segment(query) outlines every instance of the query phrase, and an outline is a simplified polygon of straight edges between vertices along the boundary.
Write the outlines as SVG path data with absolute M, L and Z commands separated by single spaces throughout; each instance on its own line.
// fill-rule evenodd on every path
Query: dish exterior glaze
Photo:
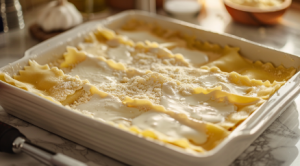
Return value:
M 100 122 L 71 111 L 61 106 L 53 104 L 39 97 L 13 87 L 1 82 L 1 103 L 8 112 L 30 122 L 74 141 L 127 163 L 134 165 L 186 165 L 211 164 L 209 165 L 228 164 L 240 153 L 278 116 L 280 112 L 292 99 L 296 95 L 298 91 L 295 87 L 298 83 L 298 73 L 262 106 L 237 128 L 219 145 L 214 149 L 204 154 L 188 154 L 175 147 L 143 139 Z M 253 60 L 260 60 L 278 65 L 282 64 L 287 67 L 296 67 L 300 64 L 298 57 L 267 48 L 259 46 L 250 42 L 244 41 L 232 36 L 205 31 L 194 25 L 188 24 L 182 22 L 159 17 L 140 12 L 131 11 L 114 16 L 100 22 L 103 25 L 109 28 L 116 29 L 122 25 L 127 20 L 134 18 L 158 22 L 160 25 L 187 33 L 192 31 L 195 36 L 203 41 L 210 41 L 222 45 L 233 45 L 241 48 L 243 56 Z M 93 30 L 98 22 L 91 22 L 61 35 L 27 51 L 25 58 L 1 69 L 2 71 L 7 72 L 12 75 L 25 66 L 29 59 L 33 59 L 42 64 L 47 63 L 61 55 L 67 45 L 77 45 L 89 31 Z M 252 55 L 256 50 L 268 56 L 259 58 Z M 270 57 L 270 54 L 276 57 L 281 60 Z M 54 46 L 49 49 L 48 45 Z M 60 43 L 56 42 L 65 39 Z M 247 52 L 249 48 L 253 50 Z M 240 147 L 235 150 L 234 147 Z M 139 153 L 143 150 L 143 154 Z M 42 119 L 37 118 L 42 116 Z

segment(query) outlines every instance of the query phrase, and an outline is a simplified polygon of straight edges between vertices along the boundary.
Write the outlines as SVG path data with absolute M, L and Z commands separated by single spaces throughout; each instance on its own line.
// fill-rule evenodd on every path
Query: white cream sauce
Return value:
M 124 106 L 121 101 L 117 98 L 116 97 L 108 96 L 104 98 L 102 98 L 98 95 L 96 94 L 92 96 L 92 97 L 88 102 L 80 105 L 75 108 L 78 109 L 82 111 L 88 111 L 92 116 L 92 117 L 106 121 L 112 121 L 116 123 L 121 123 L 126 125 L 130 125 L 133 118 L 137 117 L 138 116 L 144 112 L 139 111 L 138 109 Z
M 122 35 L 127 36 L 127 37 L 135 42 L 141 41 L 142 42 L 146 41 L 147 40 L 151 42 L 163 43 L 167 42 L 164 39 L 157 37 L 150 32 L 148 31 L 135 31 L 131 32 L 131 31 L 118 30 L 117 32 Z
M 251 89 L 251 87 L 238 85 L 231 83 L 230 82 L 227 77 L 219 73 L 211 73 L 213 74 L 203 75 L 194 80 L 194 83 L 198 83 L 202 86 L 206 88 L 212 88 L 218 86 L 222 86 L 222 90 L 235 94 L 240 95 L 246 95 Z
M 82 79 L 86 79 L 92 84 L 109 83 L 115 82 L 117 81 L 116 77 L 112 75 L 112 74 L 114 70 L 110 67 L 108 65 L 106 62 L 102 61 L 92 57 L 87 56 L 86 60 L 85 60 L 77 65 L 72 69 L 70 73 L 66 73 L 73 76 L 77 75 Z
M 91 55 L 92 56 L 96 56 L 94 57 L 101 56 L 106 57 L 105 51 L 107 50 L 107 46 L 103 44 L 99 43 L 80 43 L 78 46 L 80 49 L 81 50 Z
M 111 47 L 117 47 L 121 44 L 119 40 L 117 38 L 113 38 L 113 39 L 107 41 L 106 44 Z
M 183 55 L 185 59 L 187 59 L 188 62 L 193 64 L 198 65 L 203 64 L 208 62 L 209 60 L 208 56 L 204 53 L 200 51 L 192 50 L 185 48 L 181 47 L 177 47 L 171 50 L 174 54 L 178 54 L 178 53 Z
M 158 47 L 156 48 L 151 48 L 150 47 L 149 52 L 157 55 L 162 58 L 169 58 L 173 55 L 171 51 L 166 48 L 162 47 Z
M 152 129 L 161 133 L 176 140 L 177 139 L 187 138 L 187 139 L 191 140 L 196 143 L 200 144 L 206 142 L 207 137 L 205 133 L 201 133 L 192 128 L 182 124 L 178 121 L 166 114 L 153 111 L 149 111 L 133 119 L 132 124 L 140 128 L 141 129 Z
M 131 63 L 131 62 L 133 58 L 131 57 L 131 53 L 129 53 L 134 51 L 134 48 L 132 48 L 128 46 L 122 45 L 122 44 L 117 47 L 115 48 L 109 48 L 107 52 L 107 55 L 109 59 L 112 59 L 116 61 L 116 62 L 127 63 Z
M 126 76 L 129 78 L 131 78 L 135 76 L 141 76 L 146 74 L 146 72 L 135 68 L 128 68 L 126 72 Z
M 164 83 L 162 89 L 162 93 L 161 102 L 160 104 L 164 106 L 167 109 L 175 112 L 182 113 L 186 114 L 189 117 L 193 119 L 205 121 L 205 122 L 218 123 L 223 122 L 228 115 L 236 111 L 237 110 L 236 106 L 230 103 L 226 102 L 222 102 L 220 103 L 216 101 L 212 100 L 212 93 L 208 94 L 196 94 L 188 96 L 183 96 L 178 93 L 180 92 L 176 92 L 172 87 L 167 84 L 169 83 Z

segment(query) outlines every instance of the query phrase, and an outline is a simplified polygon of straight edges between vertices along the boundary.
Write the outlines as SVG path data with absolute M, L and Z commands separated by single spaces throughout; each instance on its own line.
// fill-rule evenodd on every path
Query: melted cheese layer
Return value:
M 206 94 L 201 93 L 188 96 L 184 96 L 175 91 L 171 86 L 167 83 L 163 85 L 162 92 L 161 103 L 159 104 L 163 105 L 166 109 L 185 114 L 189 117 L 193 119 L 200 120 L 206 122 L 215 123 L 219 123 L 224 122 L 228 115 L 232 114 L 230 113 L 236 112 L 237 108 L 235 105 L 227 102 L 220 102 L 212 100 L 213 98 L 212 93 Z
M 133 125 L 145 130 L 146 129 L 151 129 L 155 131 L 157 131 L 175 140 L 178 139 L 186 138 L 198 144 L 201 144 L 207 141 L 207 136 L 205 133 L 201 133 L 192 128 L 182 124 L 178 121 L 177 121 L 173 118 L 163 113 L 159 113 L 154 111 L 149 111 L 133 119 L 132 123 Z
M 97 85 L 103 83 L 113 83 L 117 81 L 117 79 L 116 78 L 112 76 L 113 71 L 114 71 L 106 62 L 98 60 L 97 58 L 87 57 L 84 61 L 75 66 L 68 74 L 74 76 L 78 76 L 82 79 L 86 79 L 91 83 Z
M 89 101 L 76 107 L 76 109 L 83 111 L 81 112 L 88 111 L 91 115 L 92 117 L 97 119 L 101 119 L 105 121 L 112 121 L 116 123 L 120 123 L 128 125 L 132 124 L 131 123 L 132 119 L 138 116 L 143 112 L 135 108 L 132 108 L 124 106 L 121 101 L 117 98 L 110 96 L 108 96 L 104 98 L 100 97 L 98 94 L 94 94 Z
M 208 56 L 204 53 L 200 51 L 192 50 L 180 47 L 177 47 L 171 50 L 174 54 L 177 54 L 178 53 L 183 55 L 188 61 L 190 63 L 197 65 L 199 65 L 207 63 L 209 61 Z
M 130 52 L 134 51 L 134 49 L 124 45 L 119 45 L 118 47 L 114 48 L 110 48 L 107 53 L 107 55 L 109 59 L 113 59 L 117 62 L 126 63 L 124 64 L 128 63 L 131 63 L 132 61 L 131 53 Z

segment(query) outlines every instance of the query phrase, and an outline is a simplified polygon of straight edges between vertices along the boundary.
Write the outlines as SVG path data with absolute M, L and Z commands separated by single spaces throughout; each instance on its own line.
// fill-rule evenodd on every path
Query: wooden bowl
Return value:
M 272 25 L 277 24 L 287 9 L 291 4 L 292 0 L 286 0 L 279 6 L 272 7 L 266 8 L 262 8 L 246 6 L 241 5 L 234 3 L 229 0 L 223 0 L 225 6 L 228 12 L 235 21 L 245 24 L 250 25 Z

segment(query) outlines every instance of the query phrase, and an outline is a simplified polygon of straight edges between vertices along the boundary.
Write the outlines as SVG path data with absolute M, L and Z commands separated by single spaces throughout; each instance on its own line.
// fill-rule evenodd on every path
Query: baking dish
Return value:
M 219 145 L 214 149 L 204 154 L 196 154 L 186 153 L 180 149 L 173 146 L 160 143 L 145 139 L 84 116 L 61 106 L 52 103 L 44 99 L 4 83 L 0 82 L 0 103 L 7 112 L 52 132 L 95 150 L 132 165 L 228 165 L 277 117 L 299 92 L 298 86 L 299 82 L 299 73 L 297 73 L 275 94 L 246 120 L 238 127 Z M 86 34 L 96 28 L 96 24 L 100 24 L 111 29 L 117 29 L 128 20 L 134 18 L 151 22 L 156 22 L 163 27 L 181 31 L 183 33 L 195 36 L 203 41 L 207 41 L 218 44 L 222 46 L 228 45 L 240 47 L 242 56 L 252 60 L 260 60 L 264 62 L 271 62 L 277 66 L 281 64 L 287 67 L 293 67 L 298 68 L 300 61 L 299 57 L 281 52 L 276 50 L 258 45 L 240 38 L 225 34 L 216 33 L 201 29 L 198 26 L 142 12 L 134 11 L 127 11 L 100 21 L 90 22 L 40 44 L 32 48 L 25 52 L 25 57 L 20 60 L 2 68 L 1 71 L 9 73 L 11 75 L 15 74 L 26 65 L 29 59 L 34 59 L 40 64 L 44 64 L 58 58 L 64 52 L 67 45 L 75 46 L 81 41 Z

